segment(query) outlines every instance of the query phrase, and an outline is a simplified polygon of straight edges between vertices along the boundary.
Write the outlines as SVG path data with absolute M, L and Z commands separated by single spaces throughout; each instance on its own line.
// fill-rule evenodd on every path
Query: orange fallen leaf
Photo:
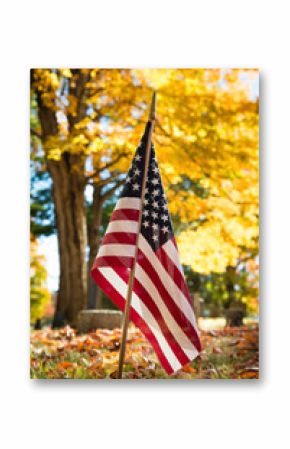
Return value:
M 255 334 L 247 333 L 249 334 L 245 334 L 244 338 L 246 339 L 248 343 L 255 345 L 259 344 L 258 343 L 258 336 Z
M 195 368 L 194 368 L 189 365 L 185 365 L 183 368 L 183 371 L 187 373 L 195 373 L 197 372 Z
M 57 364 L 57 368 L 60 369 L 66 369 L 72 367 L 74 367 L 74 363 L 66 361 L 62 362 L 60 362 Z
M 259 376 L 258 372 L 254 371 L 245 371 L 241 373 L 241 378 L 246 379 L 251 379 L 258 378 Z

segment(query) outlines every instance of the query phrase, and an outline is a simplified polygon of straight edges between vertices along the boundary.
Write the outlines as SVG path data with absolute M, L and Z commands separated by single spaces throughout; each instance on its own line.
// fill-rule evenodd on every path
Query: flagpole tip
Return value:
M 156 118 L 156 91 L 154 91 L 152 95 L 151 105 L 150 108 L 149 115 L 149 119 L 150 121 L 154 121 Z

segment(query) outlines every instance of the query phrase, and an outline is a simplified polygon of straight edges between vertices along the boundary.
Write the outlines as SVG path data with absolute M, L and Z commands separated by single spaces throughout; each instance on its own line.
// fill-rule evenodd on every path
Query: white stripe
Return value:
M 186 335 L 182 329 L 177 323 L 165 304 L 151 280 L 141 266 L 137 263 L 136 268 L 135 276 L 149 294 L 154 301 L 166 323 L 169 329 L 177 342 L 181 347 L 187 356 L 192 360 L 198 355 L 198 351 L 196 349 L 193 344 Z
M 166 253 L 166 254 L 178 269 L 180 271 L 185 283 L 185 279 L 183 269 L 180 260 L 178 251 L 176 247 L 173 243 L 171 239 L 169 241 L 165 243 L 162 247 Z M 193 316 L 194 326 L 198 334 L 199 334 L 199 332 L 196 320 L 194 313 L 193 312 Z
M 178 252 L 176 248 L 171 239 L 167 241 L 162 247 L 166 253 L 167 255 L 178 269 L 184 278 L 184 275 L 182 267 L 180 261 Z
M 132 296 L 132 302 L 131 307 L 133 307 L 136 311 L 144 320 L 150 329 L 157 340 L 160 346 L 162 351 L 175 372 L 182 367 L 178 360 L 168 344 L 163 334 L 160 329 L 158 324 L 154 317 L 137 295 L 133 291 Z M 127 295 L 127 290 L 128 286 L 118 275 L 112 268 L 108 267 L 98 267 L 103 276 L 110 282 L 123 298 L 125 299 Z
M 122 232 L 137 233 L 138 231 L 138 222 L 134 221 L 126 220 L 118 220 L 114 221 L 111 221 L 108 226 L 106 232 L 106 234 L 113 232 Z
M 141 209 L 141 199 L 139 198 L 135 198 L 125 197 L 119 199 L 115 207 L 115 210 L 122 209 L 137 209 L 137 210 Z
M 134 257 L 135 255 L 135 245 L 117 244 L 107 244 L 101 246 L 97 255 L 97 257 L 108 256 L 117 256 Z
M 190 305 L 187 299 L 183 294 L 174 281 L 164 268 L 162 264 L 158 258 L 153 251 L 149 244 L 144 237 L 140 233 L 139 242 L 139 247 L 144 253 L 158 274 L 161 282 L 172 298 L 177 306 L 178 306 L 190 322 L 195 326 L 195 319 L 192 307 Z

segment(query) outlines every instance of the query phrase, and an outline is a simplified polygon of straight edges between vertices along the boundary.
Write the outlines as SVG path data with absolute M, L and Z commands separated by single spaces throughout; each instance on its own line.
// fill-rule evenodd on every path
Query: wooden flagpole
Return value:
M 118 379 L 122 379 L 123 367 L 124 359 L 126 348 L 126 344 L 129 320 L 130 306 L 131 306 L 133 285 L 134 281 L 137 257 L 138 249 L 139 238 L 141 226 L 142 218 L 142 212 L 144 200 L 146 183 L 149 163 L 150 157 L 150 153 L 151 145 L 156 113 L 156 94 L 157 93 L 153 92 L 150 110 L 148 120 L 150 125 L 149 129 L 148 138 L 146 143 L 145 154 L 144 174 L 143 177 L 141 191 L 141 208 L 139 216 L 138 225 L 138 230 L 135 248 L 135 253 L 132 267 L 129 278 L 126 302 L 123 321 L 122 336 L 119 354 L 118 375 Z

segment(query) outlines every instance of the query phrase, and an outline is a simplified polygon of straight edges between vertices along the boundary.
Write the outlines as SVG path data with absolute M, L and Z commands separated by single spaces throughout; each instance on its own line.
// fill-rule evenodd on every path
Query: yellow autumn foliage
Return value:
M 30 314 L 31 322 L 34 323 L 37 319 L 41 319 L 43 316 L 45 307 L 50 299 L 50 294 L 47 288 L 46 281 L 47 283 L 47 271 L 45 267 L 45 257 L 39 253 L 38 244 L 36 239 L 31 236 L 30 239 Z
M 68 116 L 75 117 L 78 112 L 76 97 L 71 93 L 65 94 L 69 86 L 73 90 L 78 74 L 76 70 L 66 69 L 53 70 L 37 69 L 34 80 L 47 107 L 57 111 L 59 135 L 49 137 L 43 147 L 48 159 L 60 160 L 63 153 L 68 151 L 89 159 L 91 164 L 85 164 L 80 157 L 80 168 L 86 177 L 95 174 L 92 180 L 96 182 L 104 177 L 103 168 L 111 160 L 110 172 L 126 173 L 146 122 L 152 89 L 157 89 L 157 117 L 154 135 L 154 141 L 162 177 L 168 198 L 170 211 L 176 225 L 175 229 L 183 263 L 189 265 L 197 272 L 208 273 L 212 271 L 223 272 L 228 265 L 235 265 L 244 250 L 256 250 L 258 243 L 258 102 L 252 89 L 258 78 L 257 70 L 184 69 L 81 69 L 82 74 L 88 75 L 87 88 L 87 110 L 85 118 L 69 127 Z

